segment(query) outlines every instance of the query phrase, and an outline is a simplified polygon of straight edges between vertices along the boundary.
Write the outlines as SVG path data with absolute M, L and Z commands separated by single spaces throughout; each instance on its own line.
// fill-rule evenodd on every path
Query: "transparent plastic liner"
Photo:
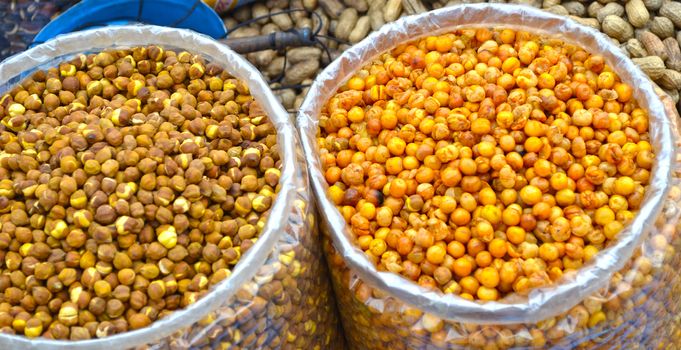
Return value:
M 385 26 L 343 54 L 319 75 L 302 106 L 297 119 L 313 184 L 323 216 L 325 247 L 348 340 L 353 348 L 367 349 L 437 348 L 456 345 L 478 347 L 488 346 L 502 348 L 542 345 L 541 338 L 555 346 L 601 344 L 618 337 L 618 328 L 630 339 L 643 341 L 643 334 L 654 335 L 652 341 L 676 343 L 681 329 L 674 316 L 679 312 L 679 303 L 670 297 L 681 288 L 677 271 L 681 265 L 673 252 L 680 247 L 675 228 L 679 216 L 678 179 L 671 180 L 672 170 L 676 170 L 677 131 L 672 103 L 666 99 L 664 105 L 647 77 L 604 35 L 566 18 L 528 7 L 496 4 L 476 4 L 450 7 L 415 16 L 410 16 Z M 649 112 L 651 141 L 656 153 L 656 163 L 643 205 L 633 222 L 624 229 L 613 244 L 599 253 L 595 260 L 555 284 L 533 290 L 528 296 L 511 295 L 497 302 L 480 303 L 425 289 L 391 272 L 379 272 L 360 249 L 355 247 L 345 221 L 326 195 L 328 187 L 321 170 L 317 141 L 319 113 L 324 105 L 351 75 L 380 54 L 400 44 L 425 36 L 467 28 L 481 27 L 518 29 L 562 40 L 603 56 L 624 81 L 635 87 L 634 98 Z M 651 236 L 664 236 L 664 247 L 651 244 Z M 601 310 L 606 319 L 601 320 Z
M 298 136 L 286 112 L 271 91 L 259 71 L 241 56 L 210 38 L 188 30 L 143 25 L 133 26 L 108 27 L 64 35 L 8 59 L 0 65 L 0 93 L 4 93 L 37 70 L 55 66 L 77 54 L 137 46 L 156 45 L 169 49 L 180 49 L 201 55 L 208 61 L 217 63 L 236 78 L 247 83 L 252 95 L 259 103 L 276 128 L 283 162 L 280 181 L 281 187 L 270 213 L 270 217 L 257 242 L 245 253 L 228 278 L 195 303 L 155 322 L 145 328 L 99 339 L 76 341 L 53 340 L 41 338 L 31 339 L 16 335 L 0 334 L 0 349 L 114 349 L 137 348 L 169 349 L 256 348 L 272 349 L 287 348 L 332 348 L 338 345 L 340 337 L 325 264 L 321 264 L 322 255 L 314 210 Z

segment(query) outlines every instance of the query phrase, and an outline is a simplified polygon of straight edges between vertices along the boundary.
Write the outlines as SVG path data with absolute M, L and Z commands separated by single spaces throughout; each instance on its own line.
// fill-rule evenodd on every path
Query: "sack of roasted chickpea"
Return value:
M 0 68 L 0 349 L 254 349 L 333 348 L 339 342 L 338 326 L 318 234 L 302 153 L 294 126 L 258 71 L 238 54 L 209 38 L 190 31 L 151 26 L 123 26 L 90 30 L 62 36 L 2 62 Z
M 681 194 L 676 147 L 679 139 L 672 102 L 663 103 L 646 77 L 605 36 L 568 19 L 527 7 L 483 4 L 450 7 L 403 19 L 384 27 L 347 51 L 318 76 L 297 117 L 313 185 L 323 217 L 324 245 L 347 339 L 352 349 L 459 349 L 676 348 L 681 331 L 678 296 L 681 289 L 678 227 Z

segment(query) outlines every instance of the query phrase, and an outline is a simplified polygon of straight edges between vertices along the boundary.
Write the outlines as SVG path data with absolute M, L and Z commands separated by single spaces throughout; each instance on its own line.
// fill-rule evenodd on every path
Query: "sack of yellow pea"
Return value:
M 344 53 L 318 76 L 296 119 L 323 219 L 324 245 L 349 346 L 354 349 L 452 349 L 676 348 L 680 334 L 678 294 L 681 289 L 678 228 L 680 199 L 677 118 L 668 97 L 659 98 L 649 80 L 607 37 L 565 18 L 523 6 L 477 4 L 450 7 L 406 18 L 384 27 Z

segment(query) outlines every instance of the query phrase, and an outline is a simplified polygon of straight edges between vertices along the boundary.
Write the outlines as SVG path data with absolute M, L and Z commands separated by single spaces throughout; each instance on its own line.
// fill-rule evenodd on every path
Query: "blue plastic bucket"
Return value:
M 32 45 L 44 42 L 58 35 L 80 30 L 111 25 L 118 25 L 136 23 L 141 23 L 189 29 L 205 34 L 217 39 L 226 36 L 226 29 L 219 15 L 209 6 L 200 0 L 84 0 L 66 11 L 46 25 L 36 36 Z

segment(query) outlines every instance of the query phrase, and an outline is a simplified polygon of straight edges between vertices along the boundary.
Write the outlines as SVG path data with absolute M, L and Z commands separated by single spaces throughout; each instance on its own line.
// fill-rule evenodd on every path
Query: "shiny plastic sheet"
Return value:
M 557 346 L 598 344 L 618 334 L 618 327 L 639 327 L 635 330 L 623 331 L 631 340 L 644 333 L 654 335 L 659 342 L 672 339 L 670 334 L 679 330 L 673 316 L 680 306 L 670 296 L 671 290 L 678 291 L 679 277 L 675 271 L 681 266 L 673 253 L 679 245 L 675 227 L 678 215 L 678 203 L 666 196 L 676 196 L 678 181 L 670 177 L 676 166 L 676 128 L 672 103 L 663 104 L 647 77 L 604 35 L 569 19 L 528 7 L 493 4 L 479 4 L 450 7 L 406 18 L 384 27 L 347 51 L 319 75 L 302 106 L 297 119 L 313 184 L 324 220 L 325 244 L 348 340 L 354 348 L 434 348 L 457 345 L 510 347 L 530 345 L 537 338 L 551 339 L 548 344 Z M 617 240 L 577 272 L 552 285 L 535 289 L 527 296 L 511 295 L 499 301 L 482 303 L 425 289 L 389 272 L 380 272 L 352 242 L 354 238 L 339 212 L 326 196 L 327 185 L 320 167 L 317 140 L 319 113 L 326 102 L 352 74 L 380 54 L 402 43 L 421 37 L 460 29 L 481 27 L 519 29 L 576 44 L 589 52 L 602 54 L 624 81 L 636 87 L 634 96 L 642 107 L 649 111 L 651 141 L 656 151 L 656 163 L 643 205 L 633 222 L 620 233 Z M 664 246 L 651 244 L 651 237 L 659 235 L 665 238 Z M 582 320 L 583 308 L 587 311 L 586 320 Z M 606 317 L 602 321 L 600 310 Z
M 65 35 L 10 58 L 0 65 L 0 93 L 7 91 L 37 70 L 55 66 L 77 54 L 97 52 L 104 50 L 154 44 L 170 49 L 179 49 L 202 55 L 207 61 L 217 63 L 236 78 L 247 83 L 252 95 L 260 104 L 277 129 L 277 140 L 282 152 L 283 166 L 281 171 L 280 190 L 270 212 L 270 217 L 257 242 L 242 257 L 229 278 L 214 287 L 211 292 L 193 304 L 153 323 L 149 327 L 104 338 L 80 341 L 58 341 L 40 338 L 30 340 L 26 337 L 0 334 L 0 349 L 147 349 L 220 349 L 261 348 L 265 349 L 294 348 L 334 348 L 340 336 L 325 265 L 321 263 L 322 255 L 314 210 L 298 136 L 286 112 L 273 94 L 257 69 L 229 48 L 205 36 L 187 30 L 141 25 L 102 28 Z

